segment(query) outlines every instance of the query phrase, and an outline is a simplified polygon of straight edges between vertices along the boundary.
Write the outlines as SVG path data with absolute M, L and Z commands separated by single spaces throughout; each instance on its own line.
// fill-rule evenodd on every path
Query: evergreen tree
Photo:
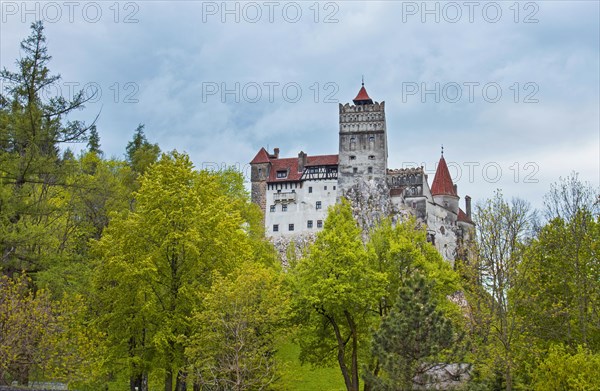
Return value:
M 100 155 L 104 154 L 100 148 L 100 138 L 95 125 L 93 125 L 90 130 L 90 134 L 88 140 L 87 147 L 89 152 L 93 152 L 99 155 Z
M 160 149 L 158 144 L 153 144 L 148 141 L 144 133 L 144 129 L 145 125 L 139 124 L 134 133 L 133 138 L 126 146 L 126 159 L 135 173 L 139 175 L 143 174 L 151 164 L 157 161 L 160 154 Z
M 11 274 L 18 270 L 34 272 L 45 269 L 44 263 L 47 259 L 58 256 L 57 251 L 60 247 L 58 233 L 64 233 L 67 222 L 67 215 L 63 209 L 70 166 L 66 153 L 64 162 L 60 160 L 59 147 L 62 143 L 83 141 L 89 128 L 82 121 L 66 119 L 76 110 L 82 109 L 86 100 L 81 90 L 71 101 L 59 96 L 45 99 L 42 91 L 60 80 L 60 75 L 51 75 L 47 65 L 51 58 L 48 51 L 41 21 L 31 24 L 31 35 L 21 42 L 22 57 L 17 61 L 17 69 L 14 73 L 4 68 L 0 73 L 5 89 L 2 93 L 0 109 L 0 203 L 0 248 L 3 272 Z
M 438 383 L 446 380 L 440 373 L 452 369 L 456 377 L 466 370 L 459 364 L 443 364 L 460 362 L 462 358 L 461 343 L 462 337 L 457 334 L 452 322 L 438 307 L 438 301 L 435 297 L 432 283 L 427 281 L 420 273 L 416 272 L 407 278 L 398 293 L 398 297 L 389 315 L 384 317 L 378 330 L 374 333 L 372 347 L 373 355 L 380 361 L 381 371 L 378 377 L 367 371 L 364 378 L 371 386 L 373 390 L 400 390 L 427 389 Z

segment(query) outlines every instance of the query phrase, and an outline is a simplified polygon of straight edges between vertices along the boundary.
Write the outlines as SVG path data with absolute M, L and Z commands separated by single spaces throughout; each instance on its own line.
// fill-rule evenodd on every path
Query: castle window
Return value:
M 270 205 L 270 212 L 275 212 L 275 205 Z
M 312 187 L 309 186 L 308 191 L 308 193 L 312 193 L 312 189 L 313 191 Z
M 286 212 L 287 210 L 287 204 L 282 204 L 282 212 Z
M 327 190 L 327 186 L 324 186 L 324 190 Z
M 290 231 L 294 231 L 294 224 L 289 224 L 288 228 L 289 230 Z
M 372 167 L 368 167 L 368 173 L 371 174 L 373 173 L 373 168 Z
M 334 184 L 333 189 L 334 190 L 336 190 L 336 186 Z
M 282 171 L 277 171 L 276 177 L 279 178 L 286 178 L 287 176 L 287 170 L 280 170 Z
M 350 160 L 355 160 L 356 158 L 356 156 L 352 155 L 350 156 Z
M 369 136 L 369 142 L 374 142 L 375 141 L 375 137 L 373 136 Z
M 316 208 L 317 210 L 322 209 L 322 205 L 321 201 L 316 201 Z
M 358 171 L 357 167 L 354 167 L 353 169 L 353 173 L 356 174 Z
M 307 223 L 307 228 L 311 229 L 312 227 L 313 229 L 313 220 L 308 220 Z
M 273 227 L 273 232 L 278 232 L 279 230 L 279 226 L 278 224 L 274 224 Z
M 262 173 L 262 168 L 258 168 L 258 175 L 260 176 Z
M 375 156 L 373 155 L 369 155 L 368 159 L 370 160 L 374 160 L 375 158 Z
M 323 224 L 322 220 L 317 220 L 317 228 L 322 228 Z
M 355 150 L 356 146 L 356 139 L 355 137 L 351 137 L 350 140 L 350 150 Z

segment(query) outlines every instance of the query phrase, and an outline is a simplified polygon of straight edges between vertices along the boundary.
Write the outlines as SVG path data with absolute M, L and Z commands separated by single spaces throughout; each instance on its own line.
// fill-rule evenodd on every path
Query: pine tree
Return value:
M 458 335 L 451 320 L 438 308 L 438 303 L 433 294 L 433 285 L 417 272 L 410 276 L 399 290 L 398 297 L 390 314 L 384 318 L 379 329 L 373 335 L 372 354 L 380 361 L 381 373 L 376 377 L 370 371 L 365 374 L 365 381 L 371 385 L 373 390 L 411 390 L 415 388 L 426 388 L 441 380 L 433 372 L 449 367 L 446 363 L 461 361 L 461 345 L 462 336 Z

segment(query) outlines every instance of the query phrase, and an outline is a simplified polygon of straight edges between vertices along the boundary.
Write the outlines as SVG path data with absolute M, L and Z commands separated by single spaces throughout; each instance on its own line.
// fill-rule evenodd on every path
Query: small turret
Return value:
M 443 149 L 442 151 L 442 155 L 439 161 L 431 188 L 431 193 L 435 203 L 443 207 L 457 216 L 459 209 L 459 197 L 457 193 L 457 187 L 454 185 L 445 160 L 443 154 Z

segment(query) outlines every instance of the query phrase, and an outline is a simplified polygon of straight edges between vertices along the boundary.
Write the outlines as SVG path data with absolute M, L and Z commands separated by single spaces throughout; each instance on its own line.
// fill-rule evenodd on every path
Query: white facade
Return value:
M 327 209 L 336 202 L 337 194 L 337 179 L 324 179 L 322 180 L 305 180 L 300 182 L 284 183 L 271 183 L 267 184 L 266 199 L 265 224 L 267 236 L 272 237 L 292 236 L 298 234 L 314 232 L 321 230 L 327 214 Z

